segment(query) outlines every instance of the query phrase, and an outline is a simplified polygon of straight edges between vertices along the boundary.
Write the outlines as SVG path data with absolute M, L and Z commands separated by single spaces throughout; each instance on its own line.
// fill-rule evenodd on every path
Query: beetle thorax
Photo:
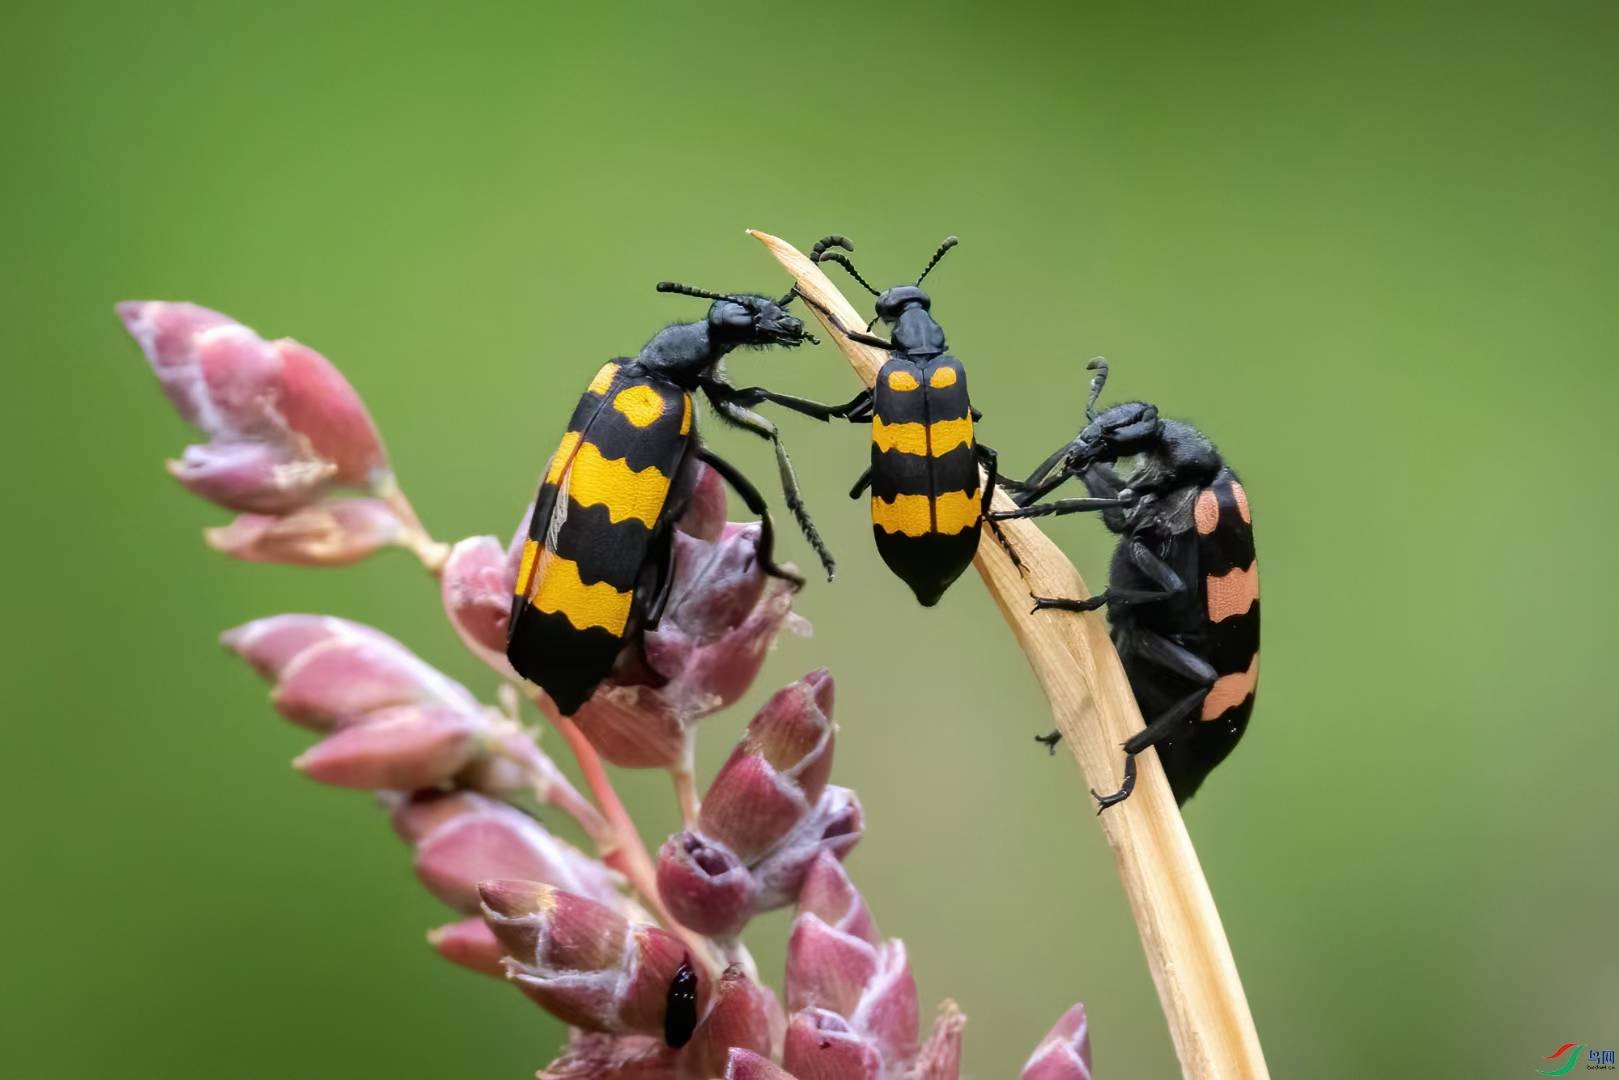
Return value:
M 926 308 L 918 303 L 906 307 L 890 324 L 892 328 L 892 337 L 899 351 L 922 357 L 942 354 L 948 349 L 944 331 Z

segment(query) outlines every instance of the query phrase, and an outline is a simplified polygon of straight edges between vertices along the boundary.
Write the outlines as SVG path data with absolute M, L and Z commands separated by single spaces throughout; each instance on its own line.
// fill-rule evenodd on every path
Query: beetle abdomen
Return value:
M 515 585 L 507 654 L 517 672 L 544 688 L 565 715 L 577 711 L 611 669 L 630 632 L 636 616 L 636 589 L 646 562 L 658 550 L 653 540 L 667 524 L 669 496 L 692 436 L 692 400 L 684 391 L 640 373 L 628 375 L 611 363 L 598 373 L 580 402 L 542 481 Z
M 904 358 L 891 358 L 879 373 L 873 397 L 871 515 L 879 553 L 893 572 L 908 584 L 924 606 L 932 606 L 974 558 L 980 537 L 982 492 L 964 367 L 953 357 L 945 356 L 920 364 Z

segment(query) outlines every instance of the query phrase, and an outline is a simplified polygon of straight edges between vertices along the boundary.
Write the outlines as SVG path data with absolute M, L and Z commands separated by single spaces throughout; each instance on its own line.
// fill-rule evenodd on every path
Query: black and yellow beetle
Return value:
M 776 300 L 753 294 L 716 294 L 664 281 L 657 289 L 713 300 L 705 320 L 668 326 L 653 336 L 635 357 L 609 362 L 591 379 L 547 468 L 534 505 L 516 582 L 508 632 L 507 656 L 517 672 L 545 690 L 562 713 L 569 716 L 587 701 L 638 632 L 658 625 L 671 583 L 672 528 L 688 504 L 699 461 L 711 467 L 734 488 L 763 524 L 758 553 L 764 572 L 802 585 L 802 578 L 773 562 L 774 529 L 763 497 L 737 469 L 707 449 L 698 437 L 693 392 L 701 389 L 721 419 L 769 440 L 774 446 L 787 503 L 831 578 L 834 565 L 802 505 L 792 465 L 772 423 L 746 408 L 720 368 L 723 357 L 736 347 L 795 346 L 814 340 L 785 308 L 795 294 Z
M 878 292 L 861 276 L 847 256 L 830 248 L 855 249 L 847 237 L 834 234 L 821 239 L 812 250 L 812 260 L 837 262 L 876 298 L 876 317 L 891 328 L 892 342 L 845 326 L 830 312 L 820 311 L 845 336 L 890 353 L 873 386 L 844 405 L 831 406 L 755 389 L 741 391 L 751 403 L 765 399 L 819 419 L 843 418 L 871 424 L 871 463 L 849 494 L 857 499 L 869 486 L 873 532 L 880 555 L 892 571 L 907 583 L 923 606 L 933 606 L 970 563 L 976 553 L 997 478 L 995 451 L 976 441 L 974 423 L 981 416 L 971 405 L 964 365 L 948 352 L 944 331 L 930 313 L 931 298 L 919 285 L 958 240 L 951 235 L 936 251 L 915 283 Z M 980 484 L 980 462 L 988 472 L 988 483 Z

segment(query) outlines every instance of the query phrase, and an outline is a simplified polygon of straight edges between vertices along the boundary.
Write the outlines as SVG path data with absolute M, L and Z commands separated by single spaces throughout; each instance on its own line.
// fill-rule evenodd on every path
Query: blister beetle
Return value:
M 1021 509 L 993 514 L 995 520 L 1100 510 L 1107 528 L 1120 535 L 1105 591 L 1086 600 L 1035 597 L 1035 608 L 1087 612 L 1106 605 L 1112 636 L 1147 726 L 1126 742 L 1124 782 L 1118 792 L 1096 796 L 1101 810 L 1130 796 L 1136 780 L 1135 756 L 1154 745 L 1178 803 L 1184 803 L 1239 741 L 1247 727 L 1257 688 L 1260 620 L 1259 587 L 1251 513 L 1244 487 L 1209 439 L 1188 423 L 1160 417 L 1155 406 L 1137 401 L 1096 412 L 1096 402 L 1107 379 L 1107 364 L 1097 359 L 1086 412 L 1088 423 L 1078 436 L 1052 454 L 1021 484 L 1011 484 Z M 1079 477 L 1091 497 L 1038 502 L 1070 477 Z M 1125 480 L 1111 466 L 1126 457 L 1136 458 L 1136 470 Z M 1039 737 L 1053 748 L 1059 735 Z
M 701 389 L 721 420 L 770 440 L 775 450 L 787 503 L 831 578 L 835 566 L 802 504 L 793 467 L 774 425 L 742 404 L 720 368 L 723 357 L 737 347 L 795 346 L 816 340 L 785 309 L 795 294 L 776 300 L 753 294 L 719 294 L 663 281 L 657 290 L 712 300 L 706 319 L 667 326 L 651 338 L 635 357 L 610 361 L 595 374 L 576 408 L 539 488 L 516 580 L 506 655 L 519 674 L 542 687 L 565 716 L 577 711 L 611 670 L 626 644 L 660 621 L 671 582 L 672 528 L 688 504 L 699 461 L 709 466 L 734 488 L 762 524 L 758 553 L 764 572 L 802 586 L 802 578 L 773 562 L 774 528 L 764 499 L 742 473 L 704 446 L 698 435 L 693 394 Z
M 811 260 L 837 262 L 876 299 L 876 316 L 891 329 L 892 341 L 843 326 L 836 316 L 816 305 L 832 324 L 851 339 L 889 352 L 872 389 L 837 407 L 752 389 L 753 400 L 769 400 L 819 419 L 843 418 L 871 424 L 871 459 L 849 494 L 856 499 L 869 487 L 873 533 L 881 558 L 911 589 L 922 606 L 934 606 L 975 556 L 997 478 L 995 451 L 976 441 L 974 422 L 982 416 L 970 404 L 965 367 L 948 350 L 944 330 L 931 314 L 931 297 L 919 286 L 929 273 L 958 242 L 953 235 L 942 243 L 915 282 L 879 292 L 863 278 L 845 253 L 855 249 L 846 236 L 832 234 L 813 247 Z M 981 483 L 980 462 L 987 468 L 988 483 Z

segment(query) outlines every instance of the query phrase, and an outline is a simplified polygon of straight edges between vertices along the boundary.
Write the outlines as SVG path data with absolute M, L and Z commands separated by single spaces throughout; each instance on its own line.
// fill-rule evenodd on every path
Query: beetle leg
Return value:
M 975 453 L 984 466 L 987 475 L 983 488 L 981 514 L 990 531 L 1007 555 L 1014 567 L 1027 582 L 1026 568 L 1016 550 L 1011 544 L 990 511 L 997 486 L 1005 482 L 998 472 L 998 457 L 994 449 L 978 442 L 975 446 Z
M 975 454 L 983 466 L 987 475 L 982 492 L 981 515 L 988 518 L 996 487 L 1000 481 L 998 471 L 998 456 L 994 449 L 983 443 L 975 443 L 974 450 Z
M 841 405 L 831 405 L 791 395 L 780 394 L 758 386 L 745 388 L 727 388 L 721 392 L 738 405 L 751 406 L 767 401 L 812 418 L 824 421 L 849 418 L 853 412 L 869 402 L 872 392 L 866 389 L 848 402 Z
M 1091 793 L 1098 803 L 1098 814 L 1111 806 L 1128 798 L 1133 791 L 1136 780 L 1136 756 L 1176 731 L 1184 722 L 1188 714 L 1200 705 L 1209 692 L 1209 686 L 1202 686 L 1177 702 L 1124 744 L 1126 756 L 1122 786 L 1116 791 L 1104 796 L 1093 789 Z
M 1127 487 L 1126 482 L 1110 465 L 1094 464 L 1077 474 L 1091 496 L 1102 498 L 1117 498 Z M 1105 508 L 1102 512 L 1102 519 L 1107 528 L 1116 534 L 1123 534 L 1128 530 L 1130 523 L 1124 508 Z
M 858 499 L 872 484 L 872 467 L 868 466 L 859 476 L 848 494 L 851 499 Z
M 1115 606 L 1155 602 L 1177 594 L 1171 591 L 1149 590 L 1123 590 L 1110 587 L 1102 592 L 1083 600 L 1066 598 L 1033 596 L 1034 604 L 1033 611 L 1054 610 L 1073 612 L 1085 612 L 1098 610 L 1105 605 Z
M 672 567 L 672 531 L 666 528 L 663 540 L 655 557 L 658 561 L 656 576 L 652 583 L 652 599 L 647 608 L 643 623 L 644 630 L 656 630 L 666 609 L 672 589 L 673 576 Z
M 768 575 L 787 581 L 797 589 L 804 585 L 804 579 L 799 575 L 776 564 L 774 560 L 774 528 L 767 504 L 757 489 L 731 464 L 703 447 L 697 451 L 697 457 L 714 470 L 736 491 L 750 511 L 761 519 L 761 531 L 758 549 L 760 565 Z
M 1111 498 L 1073 498 L 1035 505 L 1025 503 L 1015 510 L 999 511 L 992 515 L 995 520 L 1007 520 L 1048 516 L 1061 516 L 1073 513 L 1103 510 L 1132 506 L 1137 502 L 1139 497 L 1126 488 L 1126 492 Z
M 775 426 L 771 421 L 732 401 L 725 395 L 729 388 L 719 384 L 708 383 L 704 387 L 719 416 L 735 426 L 753 433 L 770 442 L 775 452 L 782 487 L 787 506 L 820 560 L 830 582 L 835 575 L 835 562 L 804 506 L 795 470 Z
M 838 333 L 853 341 L 890 352 L 895 350 L 895 344 L 860 330 L 852 330 L 844 326 L 836 314 L 804 293 L 799 292 L 806 304 L 816 309 Z
M 1168 593 L 1185 593 L 1188 587 L 1176 571 L 1138 540 L 1132 540 L 1127 549 L 1127 554 L 1133 564 L 1152 581 L 1160 586 Z

